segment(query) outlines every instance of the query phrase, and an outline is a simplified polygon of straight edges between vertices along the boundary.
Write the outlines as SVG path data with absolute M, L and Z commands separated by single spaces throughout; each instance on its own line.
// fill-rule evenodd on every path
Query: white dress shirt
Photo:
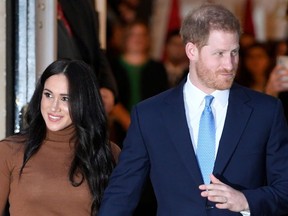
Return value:
M 188 74 L 186 82 L 183 89 L 184 100 L 185 112 L 188 126 L 194 150 L 196 153 L 198 141 L 198 134 L 200 118 L 205 105 L 205 99 L 204 99 L 207 94 L 203 92 L 191 83 L 190 79 Z M 215 159 L 217 154 L 220 139 L 222 134 L 226 116 L 227 112 L 229 94 L 230 90 L 229 89 L 225 90 L 216 90 L 210 95 L 214 96 L 211 106 L 214 117 L 216 133 L 215 154 Z M 240 213 L 244 216 L 250 216 L 250 211 L 241 211 Z
M 184 101 L 186 116 L 187 121 L 189 129 L 191 139 L 193 144 L 194 150 L 196 152 L 197 147 L 199 123 L 200 121 L 201 115 L 205 105 L 205 100 L 204 98 L 207 94 L 203 92 L 193 85 L 189 79 L 188 75 L 187 80 L 184 86 L 183 92 L 184 94 Z M 212 102 L 211 106 L 214 117 L 216 133 L 215 159 L 217 154 L 219 143 L 222 133 L 226 116 L 227 111 L 229 94 L 229 90 L 221 90 L 223 91 L 216 90 L 210 95 L 214 95 L 214 99 Z

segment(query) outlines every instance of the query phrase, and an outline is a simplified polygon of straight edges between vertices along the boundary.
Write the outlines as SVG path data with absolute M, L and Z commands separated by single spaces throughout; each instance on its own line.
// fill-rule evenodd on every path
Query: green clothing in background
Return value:
M 130 95 L 131 93 L 128 103 L 128 110 L 131 111 L 132 107 L 132 106 L 136 104 L 142 100 L 141 93 L 141 79 L 140 81 L 141 75 L 141 70 L 144 68 L 145 64 L 141 65 L 133 65 L 129 64 L 126 62 L 121 58 L 120 61 L 120 63 L 123 67 L 126 70 L 130 86 L 130 91 L 131 89 Z

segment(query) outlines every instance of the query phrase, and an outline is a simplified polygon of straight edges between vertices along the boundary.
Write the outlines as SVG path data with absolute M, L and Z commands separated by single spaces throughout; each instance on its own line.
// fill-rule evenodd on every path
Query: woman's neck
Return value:
M 67 142 L 71 141 L 71 139 L 75 137 L 75 129 L 74 125 L 71 125 L 59 131 L 52 131 L 47 128 L 46 139 L 53 141 L 63 142 Z

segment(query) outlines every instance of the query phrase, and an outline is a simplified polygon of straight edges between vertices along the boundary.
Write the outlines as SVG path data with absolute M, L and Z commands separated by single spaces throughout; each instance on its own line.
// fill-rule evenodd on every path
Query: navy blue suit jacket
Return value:
M 146 100 L 135 106 L 132 113 L 132 122 L 126 137 L 119 162 L 112 175 L 104 196 L 98 216 L 127 216 L 131 215 L 139 199 L 146 175 L 150 175 L 158 203 L 157 216 L 201 216 L 208 215 L 215 216 L 242 215 L 238 213 L 217 209 L 214 204 L 201 197 L 198 187 L 203 182 L 191 140 L 185 114 L 183 95 L 184 81 L 179 86 Z M 244 193 L 250 206 L 251 215 L 264 216 L 273 216 L 280 215 L 286 212 L 288 208 L 288 130 L 281 103 L 278 99 L 268 96 L 234 84 L 230 90 L 228 110 L 221 138 L 213 172 L 215 176 L 223 182 Z

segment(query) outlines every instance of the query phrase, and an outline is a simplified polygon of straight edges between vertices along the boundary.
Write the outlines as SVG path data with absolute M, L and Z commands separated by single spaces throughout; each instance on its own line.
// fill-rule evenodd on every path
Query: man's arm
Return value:
M 256 188 L 238 191 L 211 175 L 211 184 L 207 185 L 200 185 L 201 195 L 211 201 L 217 203 L 215 207 L 222 209 L 229 209 L 230 211 L 239 212 L 251 212 L 251 215 L 281 215 L 288 212 L 288 132 L 288 127 L 284 116 L 281 102 L 278 100 L 272 110 L 270 110 L 274 117 L 270 123 L 271 124 L 268 138 L 265 151 L 266 160 L 265 163 L 266 176 L 263 180 L 263 186 Z
M 140 199 L 142 192 L 143 186 L 146 181 L 149 172 L 150 166 L 149 159 L 142 134 L 140 129 L 138 120 L 137 109 L 134 109 L 131 115 L 132 121 L 123 144 L 123 148 L 119 157 L 119 161 L 110 178 L 108 186 L 105 191 L 103 199 L 99 211 L 98 216 L 132 216 L 135 209 Z

